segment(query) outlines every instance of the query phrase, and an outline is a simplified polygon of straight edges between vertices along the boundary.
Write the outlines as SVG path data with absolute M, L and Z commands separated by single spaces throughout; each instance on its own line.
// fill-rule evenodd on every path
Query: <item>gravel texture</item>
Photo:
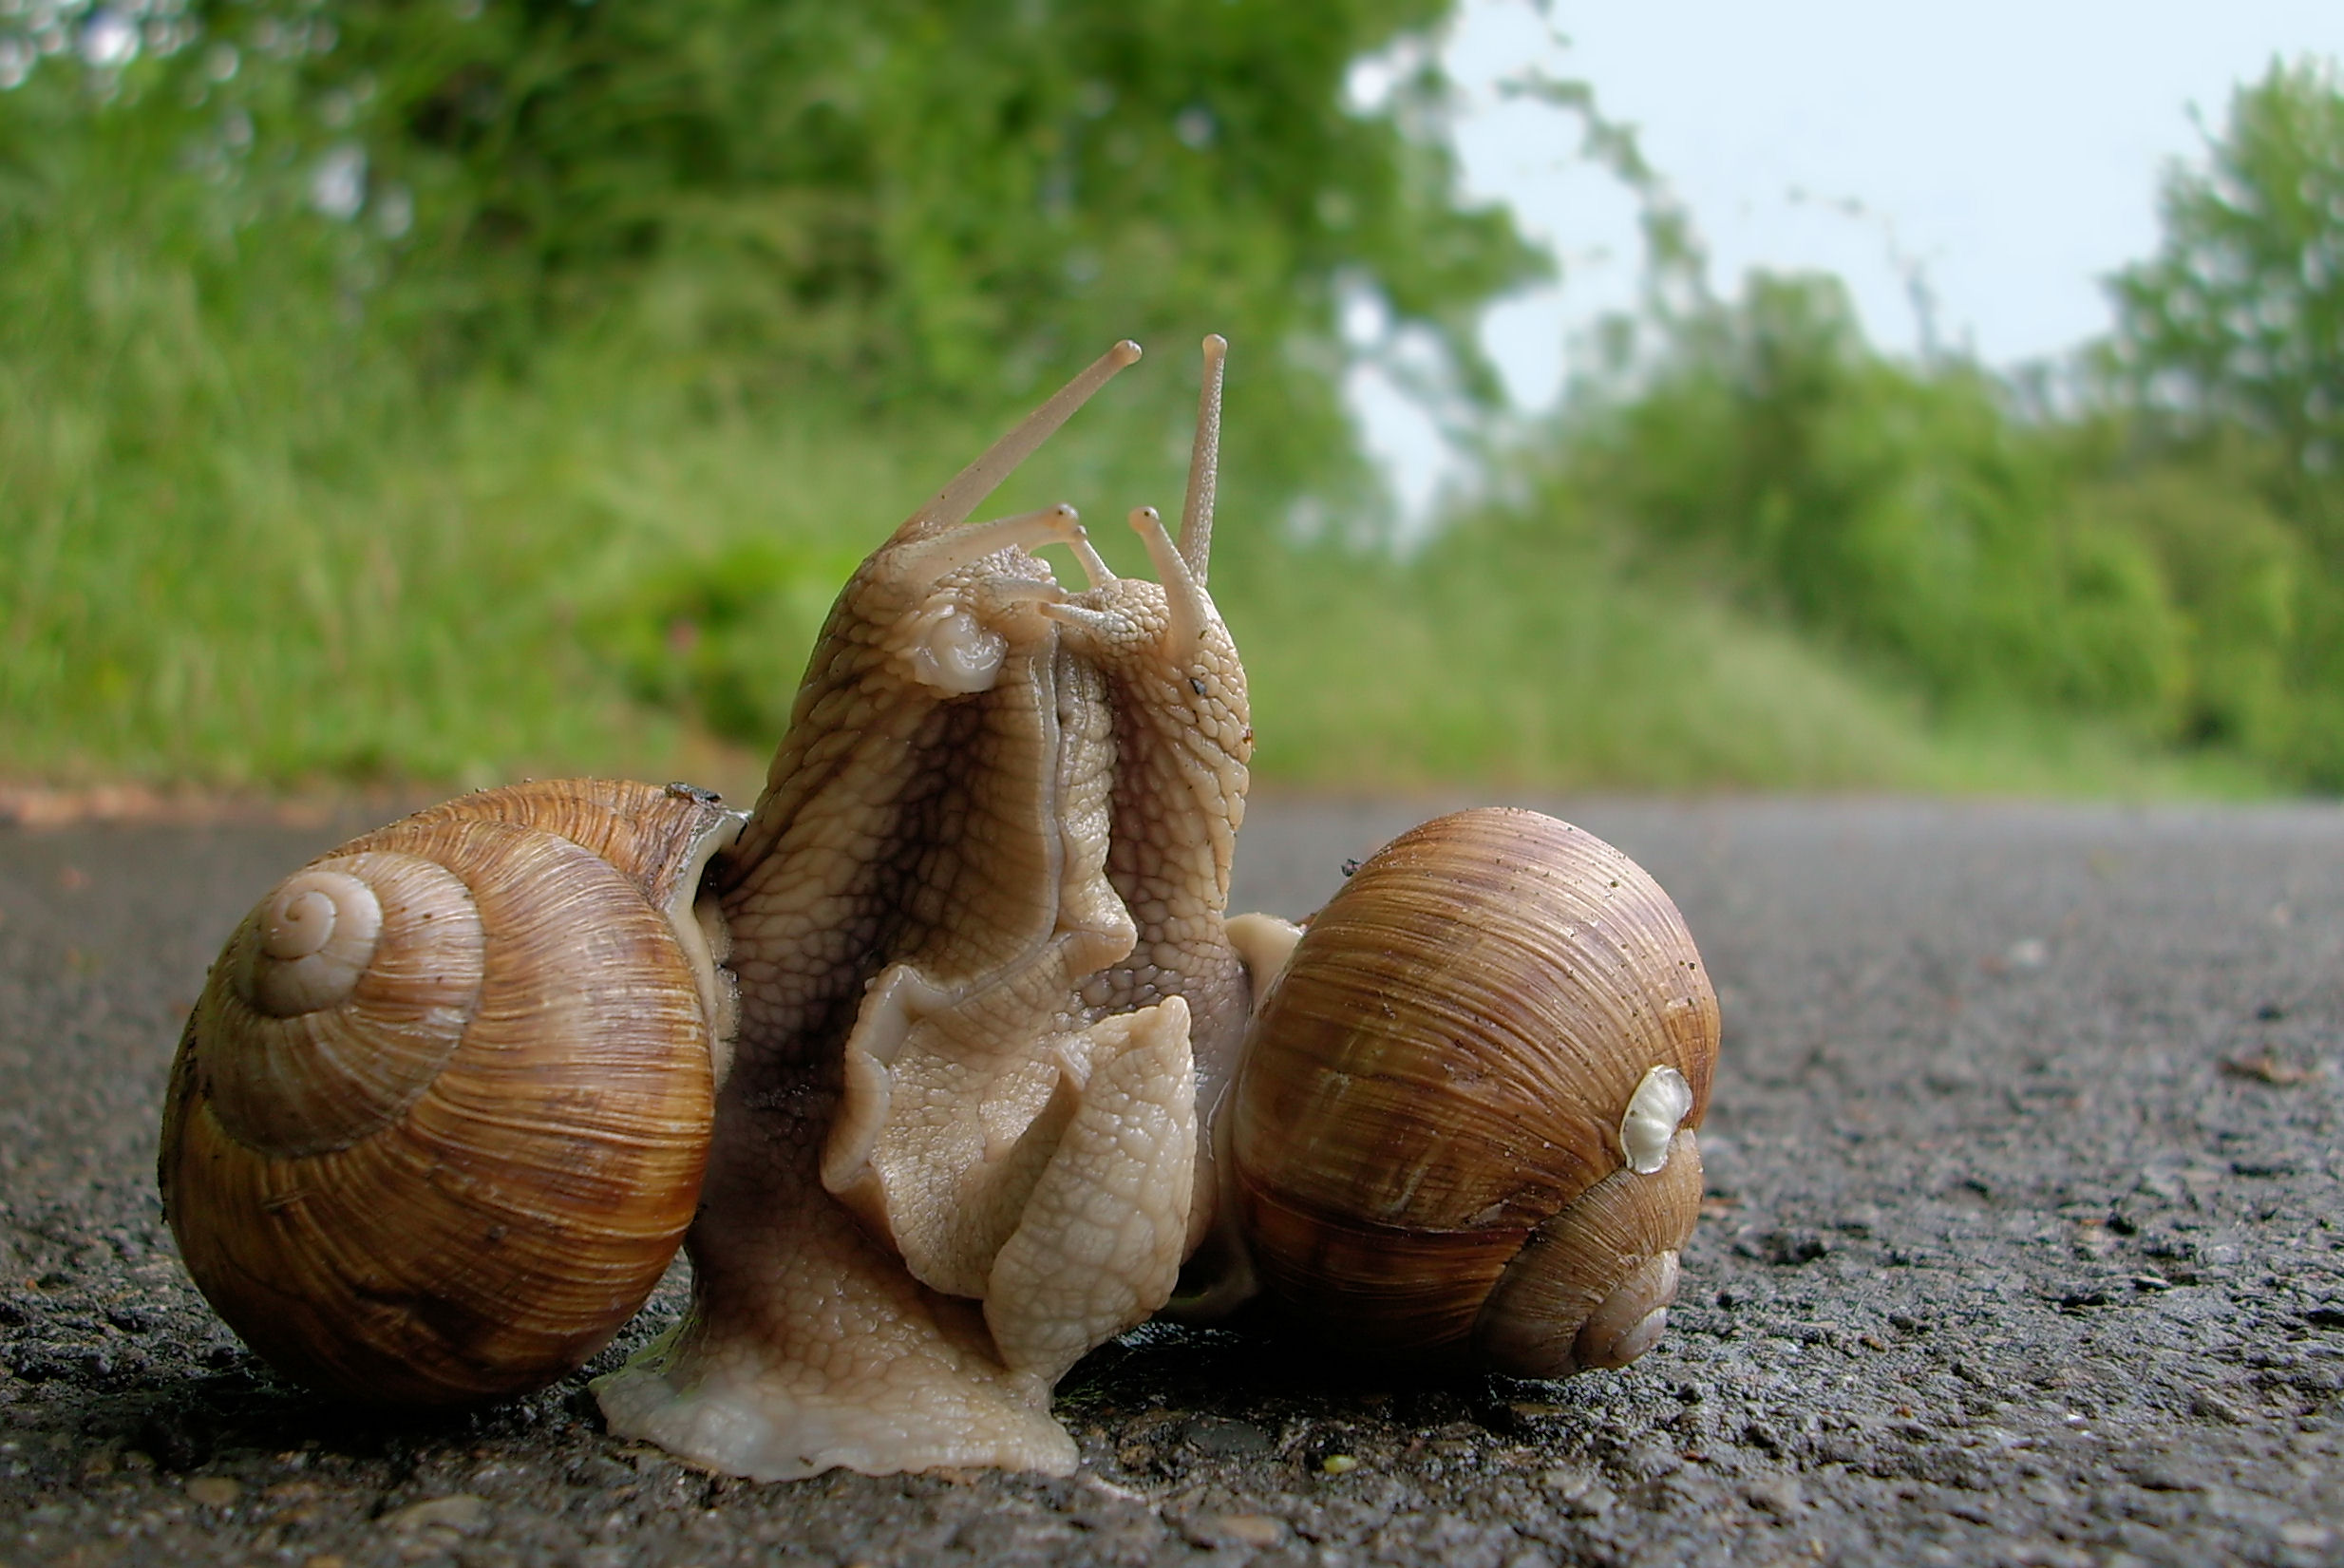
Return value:
M 1061 1409 L 1086 1451 L 1073 1479 L 959 1474 L 753 1485 L 708 1476 L 602 1434 L 581 1377 L 524 1403 L 458 1417 L 392 1419 L 319 1401 L 272 1378 L 212 1316 L 180 1272 L 152 1188 L 153 1134 L 170 1048 L 214 949 L 274 876 L 365 823 L 0 829 L 0 1562 L 12 1563 L 1678 1563 L 2344 1564 L 2344 813 L 2325 807 L 2155 811 L 1901 803 L 1578 802 L 1552 807 L 1629 849 L 1680 901 L 1719 984 L 1728 1035 L 1705 1144 L 1711 1194 L 1669 1337 L 1634 1368 L 1557 1384 L 1426 1378 L 1393 1367 L 1324 1365 L 1295 1346 L 1151 1326 L 1098 1351 L 1062 1386 Z M 1335 886 L 1342 865 L 1436 806 L 1259 802 L 1241 854 L 1239 902 L 1299 915 Z M 677 1310 L 672 1276 L 643 1321 L 595 1371 Z

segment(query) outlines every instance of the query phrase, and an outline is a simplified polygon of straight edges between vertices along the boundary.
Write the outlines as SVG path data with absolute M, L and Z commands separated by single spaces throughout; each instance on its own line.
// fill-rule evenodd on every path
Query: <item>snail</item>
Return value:
M 1236 1277 L 1181 1304 L 1195 1316 L 1216 1317 L 1256 1291 L 1280 1313 L 1344 1351 L 1448 1360 L 1531 1378 L 1627 1364 L 1659 1338 L 1703 1193 L 1697 1142 L 1719 1040 L 1718 1005 L 1681 916 L 1654 880 L 1619 850 L 1567 823 L 1526 810 L 1484 807 L 1422 823 L 1364 862 L 1312 921 L 1266 984 L 1228 1105 L 1218 1124 L 1237 1257 L 1219 1266 Z
M 566 781 L 477 792 L 355 840 L 281 881 L 232 935 L 187 1023 L 166 1096 L 159 1176 L 165 1204 L 189 1272 L 227 1322 L 267 1360 L 313 1386 L 366 1400 L 441 1405 L 526 1391 L 562 1375 L 603 1346 L 643 1303 L 671 1260 L 696 1202 L 730 1008 L 721 933 L 695 905 L 702 866 L 740 825 L 699 791 Z
M 1717 1012 L 1688 937 L 1658 889 L 1616 851 L 1548 819 L 1446 819 L 1406 837 L 1363 869 L 1303 935 L 1278 921 L 1224 917 L 1253 738 L 1242 667 L 1207 588 L 1224 345 L 1209 338 L 1186 499 L 1177 535 L 1150 508 L 1129 524 L 1146 546 L 1154 579 L 1118 577 L 1066 506 L 971 523 L 977 503 L 1140 351 L 1117 344 L 941 489 L 846 583 L 806 667 L 789 724 L 756 805 L 744 819 L 686 787 L 559 782 L 470 795 L 343 846 L 279 885 L 230 940 L 182 1036 L 160 1169 L 189 1271 L 229 1323 L 279 1369 L 321 1387 L 380 1400 L 450 1402 L 539 1387 L 582 1363 L 638 1305 L 678 1245 L 693 1265 L 684 1319 L 595 1388 L 612 1430 L 712 1468 L 765 1479 L 991 1465 L 1067 1473 L 1078 1458 L 1050 1389 L 1092 1348 L 1172 1303 L 1176 1312 L 1224 1314 L 1255 1297 L 1369 1349 L 1414 1348 L 1497 1369 L 1550 1373 L 1633 1358 L 1656 1336 L 1700 1189 L 1692 1129 L 1706 1103 Z M 1353 980 L 1348 1003 L 1385 1018 L 1405 1011 L 1375 988 L 1445 988 L 1397 1045 L 1329 1030 L 1324 1011 L 1382 948 L 1454 960 Z M 364 1002 L 391 1023 L 379 1063 L 337 1043 L 325 1020 Z M 422 930 L 479 909 L 469 968 L 417 957 Z M 1430 934 L 1365 912 L 1446 878 Z M 546 881 L 544 910 L 521 908 L 547 860 L 583 863 L 591 908 Z M 1549 1157 L 1477 1185 L 1452 1174 L 1458 1156 Z M 469 1126 L 542 1141 L 510 1159 L 476 1146 Z M 1496 1116 L 1494 1096 L 1562 1097 L 1552 1115 Z M 1317 1163 L 1359 1161 L 1399 1183 L 1329 1179 Z M 1064 586 L 1035 550 L 1071 551 L 1085 582 Z M 1483 1032 L 1446 1029 L 1460 1010 L 1503 1015 Z M 573 1237 L 591 1292 L 555 1267 Z M 553 1064 L 544 1086 L 505 1067 L 525 1055 Z M 1440 941 L 1465 927 L 1520 929 L 1473 944 Z M 626 1087 L 604 1097 L 586 1081 L 607 1066 Z

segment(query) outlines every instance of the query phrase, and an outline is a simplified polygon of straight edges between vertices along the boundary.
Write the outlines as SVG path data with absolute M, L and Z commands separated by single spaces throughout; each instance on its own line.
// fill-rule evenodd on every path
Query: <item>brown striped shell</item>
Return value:
M 1720 1030 L 1716 1000 L 1683 919 L 1657 884 L 1620 851 L 1573 825 L 1529 811 L 1494 808 L 1458 813 L 1415 827 L 1364 864 L 1310 924 L 1258 1011 L 1220 1132 L 1232 1164 L 1227 1190 L 1264 1296 L 1314 1335 L 1362 1351 L 1431 1355 L 1535 1377 L 1625 1363 L 1658 1337 L 1702 1193 L 1694 1129 L 1706 1108 Z
M 546 781 L 464 796 L 355 840 L 311 863 L 273 889 L 232 936 L 189 1019 L 172 1072 L 159 1163 L 166 1211 L 191 1275 L 230 1326 L 277 1370 L 319 1389 L 377 1402 L 444 1405 L 522 1392 L 554 1381 L 593 1355 L 641 1305 L 674 1254 L 696 1205 L 731 1005 L 720 968 L 722 930 L 693 913 L 702 867 L 738 831 L 738 819 L 689 788 L 595 781 Z

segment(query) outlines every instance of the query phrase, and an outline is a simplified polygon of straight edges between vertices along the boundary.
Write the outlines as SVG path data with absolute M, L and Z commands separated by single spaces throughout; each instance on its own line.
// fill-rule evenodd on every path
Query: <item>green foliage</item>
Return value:
M 2175 167 L 2162 191 L 2163 243 L 2156 256 L 2121 272 L 2110 283 L 2120 312 L 2120 360 L 2147 405 L 2176 413 L 2198 431 L 2232 425 L 2273 438 L 2297 478 L 2323 485 L 2344 480 L 2344 92 L 2335 64 L 2308 61 L 2274 64 L 2260 82 L 2235 93 L 2224 133 L 2209 140 L 2203 165 Z M 2344 538 L 2331 552 L 2344 560 Z
M 93 113 L 76 79 L 47 68 L 0 102 L 0 754 L 36 767 L 55 746 L 11 731 L 60 727 L 37 715 L 68 715 L 74 748 L 157 765 L 156 737 L 176 732 L 195 751 L 261 746 L 262 709 L 280 688 L 267 665 L 283 652 L 335 671 L 379 649 L 396 603 L 365 540 L 297 525 L 303 508 L 373 475 L 376 449 L 406 426 L 412 381 L 404 361 L 338 309 L 348 239 L 300 215 L 277 170 L 225 187 L 200 160 L 206 124 L 169 94 Z M 393 764 L 378 723 L 368 737 L 318 733 L 313 751 L 356 773 Z
M 1462 207 L 1446 150 L 1343 100 L 1352 60 L 1441 16 L 1440 0 L 1361 0 L 1307 13 L 1203 0 L 995 7 L 690 1 L 666 6 L 277 0 L 151 3 L 135 57 L 92 32 L 136 13 L 39 0 L 0 17 L 0 751 L 13 769 L 283 778 L 510 770 L 671 745 L 677 721 L 769 741 L 819 611 L 850 561 L 1042 388 L 1120 335 L 1144 333 L 1172 363 L 1133 378 L 1024 483 L 1166 501 L 1160 454 L 1181 446 L 1194 387 L 1178 349 L 1212 326 L 1239 342 L 1232 391 L 1277 413 L 1231 431 L 1231 557 L 1275 549 L 1276 520 L 1305 486 L 1332 500 L 1360 482 L 1336 391 L 1336 287 L 1372 287 L 1469 358 L 1478 304 L 1541 265 L 1499 214 Z M 15 77 L 44 35 L 113 61 L 85 69 L 71 48 Z
M 695 712 L 714 734 L 738 745 L 769 746 L 787 725 L 795 686 L 773 670 L 773 650 L 811 647 L 837 590 L 857 564 L 855 556 L 809 554 L 769 538 L 742 539 L 685 562 L 662 565 L 614 602 L 599 608 L 583 628 L 585 641 L 621 672 L 633 699 L 672 711 Z
M 2241 90 L 2203 162 L 2168 176 L 2161 254 L 2112 279 L 2122 323 L 2094 402 L 2057 406 L 1962 359 L 1892 360 L 1865 345 L 1836 279 L 1754 275 L 1733 301 L 1711 293 L 1698 238 L 1626 128 L 1605 122 L 1583 85 L 1524 85 L 1584 121 L 1590 148 L 1643 202 L 1653 272 L 1641 320 L 1614 324 L 1608 363 L 1508 468 L 1519 492 L 1508 527 L 1528 539 L 1615 538 L 1633 579 L 1732 603 L 1816 637 L 1923 698 L 1940 722 L 2013 710 L 2087 717 L 2152 743 L 2227 751 L 2319 787 L 2344 786 L 2344 104 L 2334 66 L 2299 63 Z
M 1664 358 L 1623 382 L 1584 387 L 1546 458 L 1541 505 L 1551 516 L 1588 512 L 1646 540 L 1647 552 L 1723 581 L 1750 606 L 1778 612 L 1863 655 L 1886 661 L 1942 706 L 2020 700 L 2126 718 L 2148 733 L 2167 733 L 2185 678 L 2183 627 L 2169 602 L 2159 560 L 2142 538 L 2073 505 L 2074 476 L 2055 435 L 2022 424 L 1994 379 L 1968 364 L 1920 368 L 1884 360 L 1864 344 L 1835 279 L 1757 276 L 1740 302 L 1698 316 L 1678 333 Z
M 2344 783 L 2344 595 L 2329 589 L 2262 425 L 2173 444 L 2124 411 L 2050 419 L 1970 365 L 1891 363 L 1864 345 L 1830 286 L 1763 278 L 1730 306 L 1711 296 L 1692 228 L 1627 134 L 1569 84 L 1526 85 L 1584 122 L 1589 154 L 1638 191 L 1663 263 L 1647 309 L 1664 350 L 1583 388 L 1513 486 L 1414 559 L 1296 544 L 1281 519 L 1344 514 L 1361 484 L 1337 395 L 1337 294 L 1365 287 L 1445 338 L 1468 387 L 1488 392 L 1467 331 L 1481 304 L 1540 265 L 1500 217 L 1461 207 L 1441 145 L 1406 133 L 1442 91 L 1427 73 L 1381 114 L 1345 104 L 1350 63 L 1442 15 L 1440 0 L 1352 0 L 1309 12 L 1209 0 L 1071 1 L 998 10 L 908 0 L 856 10 L 790 0 L 637 5 L 368 0 L 149 0 L 143 53 L 99 69 L 50 57 L 0 98 L 0 756 L 12 773 L 283 782 L 617 769 L 742 782 L 780 727 L 821 614 L 853 561 L 1040 391 L 1125 331 L 1158 349 L 995 498 L 1003 511 L 1071 498 L 1098 517 L 1177 498 L 1200 329 L 1235 339 L 1216 587 L 1254 671 L 1262 778 L 1314 783 L 2221 789 L 2252 786 L 2254 758 L 2306 780 Z M 81 0 L 0 13 L 0 73 L 37 12 L 90 19 Z M 2171 742 L 2199 748 L 2178 766 L 2144 759 Z
M 1478 782 L 1552 788 L 1975 787 L 1977 777 L 1962 778 L 1959 747 L 1940 745 L 1899 693 L 1864 683 L 1789 634 L 1704 599 L 1627 581 L 1599 540 L 1533 540 L 1492 515 L 1458 523 L 1440 547 L 1409 562 L 1314 552 L 1284 577 L 1238 590 L 1230 612 L 1254 684 L 1258 772 L 1269 779 L 1344 788 Z M 2014 748 L 1994 758 L 2006 787 L 2025 769 Z
M 623 321 L 635 352 L 717 361 L 729 375 L 796 384 L 806 373 L 870 405 L 948 396 L 990 410 L 1028 396 L 1064 361 L 1124 334 L 1191 336 L 1201 320 L 1249 343 L 1333 345 L 1336 281 L 1377 289 L 1402 317 L 1433 327 L 1468 372 L 1482 369 L 1470 329 L 1480 303 L 1544 266 L 1499 210 L 1462 207 L 1446 148 L 1402 133 L 1405 109 L 1361 114 L 1345 104 L 1344 75 L 1355 58 L 1442 18 L 1443 0 L 1352 0 L 1302 9 L 1202 0 L 1063 0 L 1008 8 L 926 0 L 843 7 L 808 0 L 681 0 L 654 7 L 526 0 L 420 5 L 399 0 L 214 0 L 200 9 L 203 46 L 129 67 L 124 85 L 243 100 L 259 145 L 308 168 L 363 155 L 352 226 L 388 228 L 381 313 L 399 318 L 435 363 L 525 363 L 553 335 Z M 1329 385 L 1304 361 L 1277 373 L 1320 457 L 1342 442 Z M 249 68 L 224 84 L 211 80 L 225 49 Z M 245 75 L 267 74 L 284 92 L 255 95 Z
M 2156 567 L 2156 582 L 2179 633 L 2175 649 L 2181 677 L 2166 698 L 2167 728 L 2189 745 L 2224 747 L 2283 765 L 2300 748 L 2289 671 L 2301 635 L 2303 606 L 2315 579 L 2299 538 L 2240 478 L 2205 463 L 2165 463 L 2081 487 L 2076 504 L 2100 537 L 2128 540 Z
M 2171 170 L 2162 191 L 2163 241 L 2157 254 L 2110 279 L 2120 325 L 2109 357 L 2121 394 L 2139 414 L 2133 437 L 2155 477 L 2116 495 L 2116 507 L 2165 551 L 2199 651 L 2190 732 L 2235 744 L 2323 788 L 2344 787 L 2344 83 L 2334 61 L 2275 62 L 2262 79 L 2235 92 L 2222 132 L 2208 137 L 2203 160 Z

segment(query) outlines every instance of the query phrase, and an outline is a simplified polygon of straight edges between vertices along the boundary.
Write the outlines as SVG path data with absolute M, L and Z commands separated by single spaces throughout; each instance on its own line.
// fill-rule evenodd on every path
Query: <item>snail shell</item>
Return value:
M 693 913 L 701 868 L 739 827 L 708 795 L 680 786 L 555 780 L 467 795 L 350 841 L 281 881 L 240 925 L 213 969 L 180 1044 L 165 1111 L 159 1170 L 167 1213 L 190 1274 L 225 1321 L 275 1368 L 313 1387 L 380 1403 L 446 1404 L 523 1392 L 555 1380 L 595 1353 L 639 1307 L 674 1254 L 697 1200 L 731 1004 L 719 968 L 723 927 Z
M 1427 1354 L 1531 1377 L 1625 1364 L 1658 1338 L 1701 1198 L 1695 1128 L 1705 1112 L 1720 1031 L 1716 1001 L 1683 919 L 1657 884 L 1620 851 L 1574 826 L 1529 811 L 1486 808 L 1437 819 L 1406 833 L 1363 865 L 1309 925 L 1258 1011 L 1219 1134 L 1228 1152 L 1227 1195 L 1265 1297 L 1315 1334 L 1361 1352 Z

